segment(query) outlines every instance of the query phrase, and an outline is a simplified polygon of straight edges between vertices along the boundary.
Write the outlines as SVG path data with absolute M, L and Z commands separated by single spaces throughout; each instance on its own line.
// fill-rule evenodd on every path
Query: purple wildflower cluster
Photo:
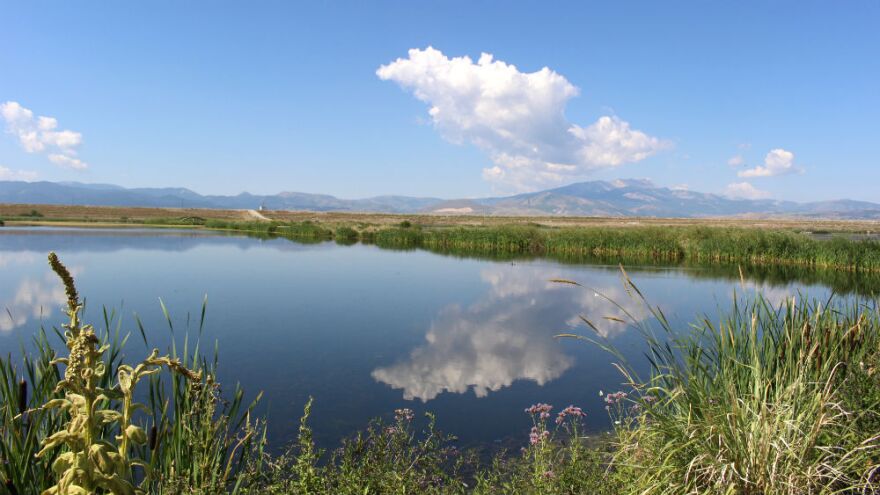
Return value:
M 608 405 L 617 404 L 628 396 L 628 394 L 621 391 L 619 391 L 614 393 L 608 394 L 605 396 L 604 400 Z
M 581 408 L 571 405 L 559 412 L 555 421 L 557 425 L 562 424 L 565 420 L 566 417 L 570 416 L 574 418 L 581 418 L 586 415 Z
M 546 430 L 540 431 L 537 426 L 533 426 L 529 436 L 531 445 L 535 445 L 539 442 L 546 439 L 550 437 L 550 432 Z
M 408 422 L 413 420 L 414 414 L 412 410 L 407 408 L 397 409 L 394 411 L 396 419 L 406 421 Z
M 547 420 L 550 416 L 550 412 L 554 406 L 547 404 L 543 403 L 539 403 L 529 407 L 525 409 L 525 412 L 531 415 L 538 415 L 541 420 Z

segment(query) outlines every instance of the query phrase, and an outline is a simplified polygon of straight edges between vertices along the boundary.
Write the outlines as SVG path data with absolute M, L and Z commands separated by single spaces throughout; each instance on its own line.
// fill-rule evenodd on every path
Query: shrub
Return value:
M 44 215 L 35 209 L 32 209 L 28 212 L 24 212 L 19 214 L 18 216 L 22 217 L 26 217 L 39 218 L 43 217 Z
M 344 244 L 351 244 L 357 242 L 359 235 L 358 231 L 350 227 L 346 226 L 342 226 L 337 228 L 335 232 L 334 237 L 337 243 Z

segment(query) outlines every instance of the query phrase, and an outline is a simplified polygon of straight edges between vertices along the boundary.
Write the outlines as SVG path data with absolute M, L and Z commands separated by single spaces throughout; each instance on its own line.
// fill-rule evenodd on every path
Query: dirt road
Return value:
M 268 218 L 256 210 L 250 209 L 247 212 L 249 216 L 256 220 L 268 222 L 272 220 Z

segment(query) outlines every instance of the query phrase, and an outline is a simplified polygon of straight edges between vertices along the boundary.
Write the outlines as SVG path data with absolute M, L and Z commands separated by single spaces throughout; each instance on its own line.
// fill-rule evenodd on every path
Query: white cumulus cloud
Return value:
M 725 188 L 724 193 L 728 197 L 736 199 L 765 199 L 770 197 L 769 192 L 758 189 L 748 182 L 740 182 L 738 183 L 731 183 Z
M 737 155 L 732 157 L 727 161 L 727 162 L 729 166 L 734 167 L 738 167 L 744 164 L 744 159 L 742 155 Z
M 29 153 L 35 153 L 46 152 L 50 161 L 61 166 L 80 170 L 88 168 L 88 164 L 77 158 L 77 149 L 82 143 L 82 137 L 81 133 L 69 130 L 59 130 L 57 118 L 42 116 L 35 117 L 33 112 L 13 100 L 0 104 L 0 114 L 6 123 L 6 132 L 14 136 L 25 151 Z
M 770 150 L 765 157 L 763 166 L 758 166 L 739 172 L 737 176 L 745 178 L 778 176 L 788 174 L 800 171 L 794 164 L 794 153 L 780 148 Z
M 569 122 L 564 113 L 568 101 L 580 91 L 564 77 L 546 67 L 531 73 L 520 72 L 516 66 L 495 59 L 484 52 L 476 62 L 466 56 L 449 58 L 436 48 L 410 49 L 407 58 L 401 58 L 377 69 L 377 76 L 383 80 L 390 80 L 411 91 L 420 100 L 430 105 L 429 114 L 435 127 L 445 139 L 458 144 L 470 143 L 485 151 L 494 165 L 483 170 L 485 180 L 524 190 L 585 175 L 598 168 L 615 167 L 627 163 L 640 161 L 671 145 L 667 142 L 632 128 L 629 123 L 615 116 L 602 116 L 595 122 L 585 127 Z
M 38 175 L 36 172 L 23 170 L 13 170 L 7 167 L 0 165 L 0 180 L 19 181 L 35 181 Z

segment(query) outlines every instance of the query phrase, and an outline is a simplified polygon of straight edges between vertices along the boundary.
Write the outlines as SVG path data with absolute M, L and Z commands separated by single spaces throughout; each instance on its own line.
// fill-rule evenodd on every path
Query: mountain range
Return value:
M 853 219 L 880 219 L 880 204 L 846 199 L 814 202 L 734 199 L 720 195 L 658 186 L 645 179 L 580 182 L 552 189 L 501 197 L 450 200 L 430 197 L 380 196 L 362 199 L 342 199 L 329 195 L 294 192 L 283 192 L 272 195 L 256 195 L 245 192 L 234 196 L 202 195 L 186 188 L 128 188 L 106 184 L 88 184 L 72 182 L 38 182 L 0 181 L 0 203 L 93 205 L 98 206 L 215 208 L 230 209 L 257 209 L 324 211 L 535 216 L 598 216 L 703 217 L 744 216 L 787 216 Z

